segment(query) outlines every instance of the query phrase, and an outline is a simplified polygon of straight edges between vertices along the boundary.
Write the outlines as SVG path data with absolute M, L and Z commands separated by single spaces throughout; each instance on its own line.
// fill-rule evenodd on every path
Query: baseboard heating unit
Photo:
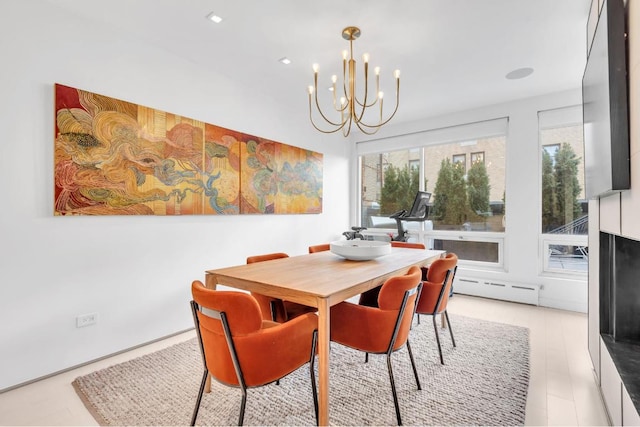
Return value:
M 464 277 L 457 277 L 454 282 L 453 289 L 454 293 L 497 299 L 534 305 L 538 305 L 538 300 L 540 285 L 534 284 L 522 284 Z

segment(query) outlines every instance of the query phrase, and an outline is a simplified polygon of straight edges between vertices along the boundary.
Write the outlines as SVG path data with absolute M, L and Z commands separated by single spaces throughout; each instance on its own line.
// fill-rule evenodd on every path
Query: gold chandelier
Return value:
M 328 118 L 320 107 L 318 99 L 318 64 L 313 64 L 314 76 L 314 85 L 308 87 L 309 99 L 309 115 L 312 125 L 319 131 L 323 133 L 334 133 L 341 130 L 345 137 L 349 135 L 353 122 L 364 134 L 371 135 L 377 132 L 382 126 L 390 121 L 396 113 L 399 105 L 399 97 L 400 71 L 395 69 L 394 74 L 396 82 L 396 103 L 392 114 L 388 118 L 383 119 L 383 94 L 379 86 L 379 79 L 380 67 L 374 67 L 376 90 L 374 100 L 369 98 L 368 83 L 369 54 L 363 54 L 364 70 L 364 95 L 361 99 L 356 96 L 356 62 L 353 56 L 353 41 L 360 36 L 360 29 L 354 26 L 343 29 L 342 37 L 349 41 L 350 51 L 343 51 L 343 95 L 338 98 L 336 88 L 337 76 L 333 75 L 331 79 L 332 83 L 331 90 L 333 94 L 333 108 L 339 115 L 341 121 L 333 121 Z M 315 100 L 315 105 L 318 113 L 331 128 L 323 131 L 314 121 L 312 111 L 313 100 Z M 365 111 L 370 111 L 377 103 L 379 107 L 379 116 L 374 123 L 367 123 L 365 119 Z

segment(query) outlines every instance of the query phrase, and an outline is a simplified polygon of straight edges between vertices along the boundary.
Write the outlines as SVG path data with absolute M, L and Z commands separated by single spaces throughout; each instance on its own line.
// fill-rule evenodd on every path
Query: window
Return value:
M 458 167 L 462 169 L 463 175 L 466 174 L 466 155 L 464 154 L 456 154 L 458 155 L 453 155 L 452 162 L 455 167 Z
M 497 137 L 479 138 L 472 143 L 465 141 L 425 147 L 425 177 L 428 191 L 433 192 L 433 205 L 431 217 L 433 221 L 435 230 L 450 230 L 503 232 L 505 177 L 505 149 L 506 137 L 502 135 Z M 469 157 L 473 153 L 491 152 L 493 157 L 503 161 L 488 165 L 483 162 L 474 162 L 468 170 L 456 168 L 456 159 L 466 160 L 467 153 L 451 155 L 454 161 L 450 164 L 443 159 L 445 152 L 458 152 L 462 149 L 468 151 Z M 484 148 L 481 152 L 477 148 Z
M 402 209 L 410 210 L 416 193 L 419 189 L 419 170 L 420 160 L 411 158 L 417 155 L 409 150 L 379 153 L 361 156 L 361 225 L 370 228 L 396 228 L 396 222 L 388 216 Z M 377 171 L 384 171 L 378 176 Z M 375 177 L 373 171 L 376 171 Z
M 471 165 L 475 164 L 476 162 L 480 162 L 484 163 L 485 161 L 484 156 L 484 152 L 473 152 L 475 153 L 471 153 Z
M 555 163 L 555 160 L 556 154 L 560 148 L 560 144 L 548 144 L 542 146 L 543 150 L 549 155 L 552 161 L 552 163 Z
M 585 198 L 583 137 L 581 109 L 577 107 L 539 112 L 539 135 L 541 150 L 541 241 L 543 265 L 542 271 L 552 273 L 575 273 L 586 274 L 587 264 L 588 203 Z
M 428 247 L 456 252 L 461 261 L 502 265 L 504 236 L 506 133 L 507 119 L 496 120 L 414 134 L 406 138 L 400 137 L 359 143 L 357 147 L 360 161 L 360 213 L 361 225 L 368 228 L 368 232 L 387 239 L 397 233 L 397 223 L 388 216 L 402 209 L 410 210 L 417 190 L 422 190 L 432 193 L 429 210 L 428 221 L 424 223 L 403 221 L 403 228 L 408 231 L 411 239 L 425 242 Z M 370 171 L 384 169 L 382 180 L 377 187 Z M 395 151 L 386 151 L 387 146 L 402 148 Z M 491 162 L 485 162 L 485 155 L 491 158 Z M 467 158 L 473 161 L 467 166 Z

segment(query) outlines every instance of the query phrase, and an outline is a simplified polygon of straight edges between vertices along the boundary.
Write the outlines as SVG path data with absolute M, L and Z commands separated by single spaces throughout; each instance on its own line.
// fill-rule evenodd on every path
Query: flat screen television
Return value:
M 588 56 L 582 83 L 585 175 L 585 187 L 587 199 L 595 198 L 630 188 L 630 162 L 627 63 L 627 53 L 625 27 L 625 12 L 623 0 L 606 0 L 602 8 Z M 598 7 L 594 1 L 592 7 Z

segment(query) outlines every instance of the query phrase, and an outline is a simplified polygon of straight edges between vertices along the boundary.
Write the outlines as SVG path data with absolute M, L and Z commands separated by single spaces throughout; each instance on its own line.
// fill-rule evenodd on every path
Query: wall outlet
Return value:
M 76 318 L 76 327 L 79 328 L 89 326 L 97 323 L 98 317 L 98 313 L 88 313 L 90 314 L 78 315 Z

